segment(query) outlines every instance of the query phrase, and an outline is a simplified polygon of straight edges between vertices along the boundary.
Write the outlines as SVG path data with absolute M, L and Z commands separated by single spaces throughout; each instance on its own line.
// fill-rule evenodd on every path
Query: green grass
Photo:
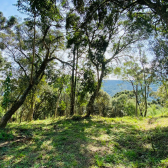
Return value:
M 71 168 L 75 167 L 84 168 L 94 168 L 98 167 L 115 168 L 120 168 L 124 167 L 129 168 L 144 168 L 159 167 L 163 168 L 168 166 L 168 117 L 146 118 L 133 118 L 129 117 L 117 118 L 109 118 L 93 117 L 89 119 L 79 120 L 73 120 L 62 118 L 55 120 L 42 120 L 19 124 L 15 123 L 9 124 L 6 129 L 0 131 L 0 167 L 5 168 L 11 167 L 14 168 L 57 168 Z

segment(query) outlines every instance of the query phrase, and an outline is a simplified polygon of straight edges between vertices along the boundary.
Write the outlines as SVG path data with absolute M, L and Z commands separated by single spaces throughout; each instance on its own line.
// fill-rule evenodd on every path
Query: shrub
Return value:
M 112 117 L 120 116 L 121 118 L 121 116 L 130 115 L 135 115 L 135 111 L 136 107 L 135 102 L 132 98 L 131 100 L 127 94 L 120 94 L 119 97 L 115 98 L 112 99 L 112 105 L 113 109 L 111 114 L 109 115 Z

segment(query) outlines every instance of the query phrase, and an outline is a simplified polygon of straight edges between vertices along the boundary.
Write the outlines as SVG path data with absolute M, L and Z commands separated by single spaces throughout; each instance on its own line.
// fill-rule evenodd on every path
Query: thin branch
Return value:
M 16 47 L 15 48 L 15 49 L 21 52 L 25 58 L 29 60 L 29 59 L 26 54 L 22 51 L 21 46 L 20 49 Z
M 29 79 L 28 75 L 27 75 L 26 71 L 20 63 L 20 62 L 16 60 L 16 57 L 13 51 L 4 43 L 3 43 L 6 47 L 12 54 L 15 62 L 18 64 L 25 74 L 26 78 Z
M 56 57 L 54 57 L 50 58 L 54 60 L 55 59 L 61 62 L 61 63 L 69 65 L 71 68 L 72 66 L 70 63 L 63 61 L 60 59 Z

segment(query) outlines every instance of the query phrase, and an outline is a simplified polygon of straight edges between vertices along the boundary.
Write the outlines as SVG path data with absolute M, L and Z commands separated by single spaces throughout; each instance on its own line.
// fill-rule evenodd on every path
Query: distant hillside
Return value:
M 114 96 L 117 92 L 120 92 L 126 90 L 131 90 L 129 91 L 133 90 L 132 86 L 129 82 L 121 80 L 104 80 L 103 83 L 102 90 L 103 90 L 109 94 L 110 96 Z M 158 87 L 159 86 L 155 84 L 151 84 L 150 87 L 152 90 L 153 91 L 157 91 Z

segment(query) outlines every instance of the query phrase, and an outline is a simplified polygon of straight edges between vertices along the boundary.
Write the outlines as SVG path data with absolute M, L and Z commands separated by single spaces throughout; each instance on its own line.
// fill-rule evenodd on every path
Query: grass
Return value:
M 168 167 L 168 117 L 146 118 L 135 118 L 129 117 L 117 118 L 113 118 L 91 117 L 93 118 L 81 120 L 71 120 L 63 118 L 55 120 L 42 120 L 19 124 L 15 123 L 9 124 L 6 129 L 0 131 L 0 167 L 5 168 L 11 167 L 14 168 L 71 168 L 94 168 L 98 167 L 105 168 L 120 168 L 124 167 L 129 168 L 145 168 L 157 167 L 164 168 Z

